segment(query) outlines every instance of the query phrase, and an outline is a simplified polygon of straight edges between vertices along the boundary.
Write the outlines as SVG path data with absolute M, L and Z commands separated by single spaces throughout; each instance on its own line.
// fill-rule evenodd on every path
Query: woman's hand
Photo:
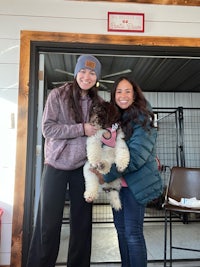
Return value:
M 96 177 L 97 176 L 99 180 L 99 184 L 104 184 L 105 182 L 103 176 L 97 169 L 91 168 L 90 167 L 90 171 L 94 173 L 95 175 L 96 173 Z
M 96 126 L 93 125 L 89 123 L 85 123 L 83 124 L 84 130 L 84 132 L 87 137 L 88 135 L 88 137 L 93 135 L 96 134 L 97 130 Z

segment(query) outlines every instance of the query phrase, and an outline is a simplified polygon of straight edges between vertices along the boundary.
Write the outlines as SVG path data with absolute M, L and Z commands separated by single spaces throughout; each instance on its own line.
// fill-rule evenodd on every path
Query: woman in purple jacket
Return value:
M 83 173 L 83 166 L 86 161 L 86 138 L 96 133 L 96 128 L 89 123 L 89 114 L 93 105 L 101 100 L 97 93 L 97 89 L 96 84 L 100 77 L 101 71 L 101 65 L 97 58 L 91 55 L 83 55 L 78 58 L 74 73 L 74 80 L 73 84 L 66 84 L 58 88 L 53 89 L 48 96 L 43 115 L 42 124 L 42 130 L 45 141 L 44 155 L 45 153 L 44 170 L 41 185 L 41 191 L 38 212 L 35 226 L 28 256 L 27 267 L 54 267 L 58 254 L 60 242 L 60 237 L 66 194 L 66 188 L 69 187 L 70 211 L 70 233 L 67 264 L 68 267 L 90 267 L 91 245 L 92 221 L 92 204 L 86 202 L 83 196 L 85 188 Z

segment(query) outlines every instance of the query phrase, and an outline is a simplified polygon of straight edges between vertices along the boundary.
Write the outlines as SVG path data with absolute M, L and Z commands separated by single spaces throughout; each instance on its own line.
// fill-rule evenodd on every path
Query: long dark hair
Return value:
M 82 109 L 80 105 L 81 92 L 82 90 L 79 86 L 75 78 L 73 82 L 73 83 L 64 85 L 61 94 L 65 94 L 65 97 L 64 97 L 67 102 L 69 107 L 69 111 L 71 114 L 76 123 L 82 123 L 84 122 L 83 119 Z M 92 106 L 91 104 L 90 110 L 98 103 L 102 101 L 100 97 L 98 95 L 98 88 L 95 86 L 92 87 L 92 88 L 88 90 L 88 96 L 90 97 L 92 101 Z M 66 90 L 66 85 L 68 88 L 68 90 Z
M 140 124 L 144 129 L 148 131 L 151 127 L 154 127 L 154 115 L 151 109 L 150 105 L 147 101 L 141 89 L 136 82 L 128 77 L 124 76 L 122 76 L 116 80 L 111 91 L 111 102 L 115 104 L 117 106 L 121 113 L 121 127 L 125 134 L 125 139 L 128 140 L 131 136 L 133 133 L 133 127 L 132 123 Z M 122 109 L 116 104 L 115 99 L 116 90 L 118 85 L 122 80 L 126 80 L 127 81 L 132 85 L 134 92 L 134 102 L 126 109 Z

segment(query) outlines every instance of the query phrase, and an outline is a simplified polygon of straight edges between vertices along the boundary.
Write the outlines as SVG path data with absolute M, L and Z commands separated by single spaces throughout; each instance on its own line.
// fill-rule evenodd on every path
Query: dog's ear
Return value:
M 109 103 L 109 106 L 107 114 L 108 120 L 109 120 L 111 125 L 117 122 L 119 122 L 120 118 L 120 113 L 117 107 L 113 103 Z
M 97 124 L 103 128 L 105 128 L 105 122 L 107 111 L 106 101 L 102 101 L 102 102 L 97 104 L 93 106 L 92 111 L 90 113 L 90 118 L 94 117 L 95 116 L 96 116 L 96 120 L 95 120 Z

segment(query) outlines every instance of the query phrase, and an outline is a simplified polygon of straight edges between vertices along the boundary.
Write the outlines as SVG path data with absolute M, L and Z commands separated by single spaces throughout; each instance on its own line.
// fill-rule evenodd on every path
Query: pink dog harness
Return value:
M 114 148 L 116 144 L 117 132 L 117 130 L 119 126 L 116 122 L 115 124 L 112 125 L 112 128 L 106 128 L 106 130 L 110 133 L 110 137 L 108 138 L 106 138 L 103 134 L 101 138 L 102 143 L 110 147 Z

